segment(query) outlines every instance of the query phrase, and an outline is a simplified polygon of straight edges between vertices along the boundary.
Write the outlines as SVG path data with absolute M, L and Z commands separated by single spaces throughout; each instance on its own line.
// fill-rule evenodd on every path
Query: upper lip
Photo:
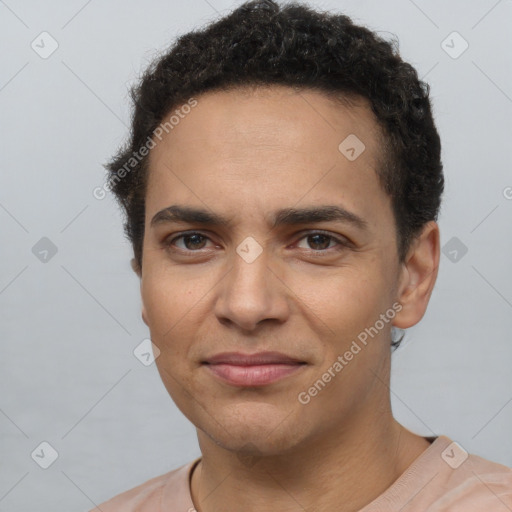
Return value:
M 220 353 L 206 359 L 203 363 L 214 364 L 219 364 L 223 363 L 233 365 L 246 366 L 268 364 L 292 364 L 303 363 L 305 362 L 285 354 L 273 351 L 268 351 L 249 354 L 245 354 L 238 352 L 226 352 Z

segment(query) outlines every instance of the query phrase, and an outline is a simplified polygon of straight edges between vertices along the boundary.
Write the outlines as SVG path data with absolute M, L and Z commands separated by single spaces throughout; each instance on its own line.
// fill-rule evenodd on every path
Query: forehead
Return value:
M 161 148 L 174 143 L 174 151 L 179 151 L 179 146 L 185 139 L 187 143 L 198 142 L 198 149 L 211 149 L 212 144 L 217 152 L 241 152 L 249 145 L 292 147 L 297 150 L 301 145 L 305 151 L 320 148 L 316 147 L 320 139 L 324 140 L 326 150 L 329 143 L 336 150 L 339 142 L 349 135 L 356 135 L 366 147 L 366 157 L 378 155 L 380 130 L 368 101 L 362 97 L 348 96 L 336 96 L 312 89 L 296 90 L 290 87 L 276 86 L 248 86 L 204 93 L 196 98 L 197 106 L 188 109 L 186 114 L 177 115 L 183 106 L 176 106 L 162 122 L 162 126 L 168 118 L 173 118 L 172 126 L 168 125 L 163 134 L 164 144 L 156 144 Z M 157 147 L 152 153 L 152 159 L 157 158 L 160 152 Z
M 246 211 L 259 210 L 263 212 L 285 206 L 292 206 L 300 201 L 306 204 L 324 203 L 339 204 L 357 211 L 360 216 L 368 215 L 373 210 L 389 208 L 389 199 L 381 189 L 375 170 L 380 157 L 380 130 L 368 103 L 362 99 L 352 98 L 346 102 L 339 102 L 319 91 L 309 90 L 297 91 L 289 87 L 274 86 L 209 92 L 196 97 L 197 104 L 159 139 L 154 138 L 156 145 L 150 152 L 148 186 L 146 202 L 148 216 L 172 203 L 185 203 L 206 206 L 213 210 L 228 214 L 241 208 Z

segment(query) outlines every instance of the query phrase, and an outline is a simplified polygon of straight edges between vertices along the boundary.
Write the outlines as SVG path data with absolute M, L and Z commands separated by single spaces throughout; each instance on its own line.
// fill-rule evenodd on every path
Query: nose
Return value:
M 265 250 L 253 261 L 249 262 L 234 253 L 232 268 L 219 284 L 218 295 L 214 308 L 215 315 L 221 323 L 235 325 L 246 332 L 254 330 L 264 321 L 272 321 L 276 323 L 284 323 L 289 315 L 289 294 L 287 287 L 277 271 L 271 268 L 268 255 Z

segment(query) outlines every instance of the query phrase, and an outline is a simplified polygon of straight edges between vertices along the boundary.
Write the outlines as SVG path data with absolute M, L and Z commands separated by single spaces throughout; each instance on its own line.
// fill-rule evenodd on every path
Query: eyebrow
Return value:
M 276 211 L 271 218 L 272 222 L 272 229 L 282 225 L 294 225 L 336 221 L 348 223 L 363 231 L 368 231 L 369 227 L 367 222 L 361 217 L 356 214 L 336 205 L 322 205 L 324 206 L 300 208 L 284 208 Z M 149 223 L 151 227 L 165 223 L 180 222 L 206 225 L 213 226 L 230 226 L 231 220 L 218 214 L 205 209 L 186 206 L 172 205 L 155 214 Z

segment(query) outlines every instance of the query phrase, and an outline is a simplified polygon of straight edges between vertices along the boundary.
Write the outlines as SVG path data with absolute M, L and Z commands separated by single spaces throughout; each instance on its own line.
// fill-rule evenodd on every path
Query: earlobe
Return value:
M 140 284 L 141 298 L 142 296 L 142 275 L 141 270 L 138 264 L 137 263 L 135 258 L 132 258 L 130 262 L 132 270 L 136 273 L 140 280 Z M 141 316 L 143 321 L 148 327 L 149 325 L 147 320 L 147 316 L 144 304 L 142 301 L 142 305 Z
M 149 326 L 146 309 L 145 307 L 143 295 L 143 281 L 141 278 L 140 283 L 141 300 L 142 304 L 141 311 L 141 316 L 144 323 L 149 327 Z
M 141 316 L 144 323 L 149 327 L 149 324 L 147 318 L 146 311 L 144 305 L 142 307 L 142 311 Z
M 394 318 L 393 325 L 398 328 L 405 329 L 417 324 L 425 314 L 432 291 L 436 281 L 438 270 L 440 253 L 439 242 L 439 229 L 436 222 L 431 221 L 424 226 L 421 233 L 412 244 L 402 269 L 397 299 L 402 305 L 402 309 Z
M 137 263 L 135 258 L 132 258 L 130 262 L 132 270 L 136 273 L 139 278 L 141 278 L 141 270 Z

